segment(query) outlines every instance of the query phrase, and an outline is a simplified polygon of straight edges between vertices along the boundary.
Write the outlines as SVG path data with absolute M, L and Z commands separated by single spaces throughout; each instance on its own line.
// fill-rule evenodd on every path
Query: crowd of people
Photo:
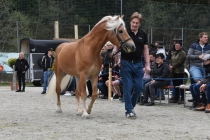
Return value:
M 155 105 L 155 100 L 165 100 L 164 92 L 161 88 L 172 84 L 175 87 L 179 86 L 183 84 L 185 63 L 188 63 L 191 77 L 190 82 L 190 92 L 191 90 L 193 104 L 190 108 L 196 111 L 205 111 L 206 113 L 210 113 L 210 46 L 208 43 L 208 34 L 205 32 L 201 32 L 198 36 L 198 40 L 190 46 L 189 50 L 185 50 L 182 45 L 182 40 L 179 36 L 175 36 L 173 40 L 174 42 L 173 46 L 168 52 L 166 49 L 163 41 L 157 41 L 149 47 L 147 35 L 140 27 L 142 20 L 142 15 L 135 11 L 130 18 L 130 27 L 127 29 L 128 33 L 133 40 L 136 46 L 136 51 L 129 53 L 127 53 L 122 50 L 118 53 L 117 47 L 110 42 L 107 42 L 104 46 L 101 51 L 102 66 L 98 82 L 98 88 L 102 96 L 99 97 L 102 99 L 108 99 L 108 88 L 109 82 L 108 75 L 110 66 L 112 69 L 112 95 L 114 99 L 118 99 L 125 103 L 125 117 L 134 119 L 137 117 L 134 109 L 137 103 L 140 105 L 151 106 Z M 54 58 L 52 55 L 52 51 L 50 48 L 47 53 L 43 58 L 44 84 L 42 94 L 46 94 L 47 84 L 47 74 L 52 73 L 51 69 Z M 184 90 L 177 88 L 172 89 L 172 96 L 170 99 L 170 103 L 184 104 Z M 24 60 L 24 66 L 19 66 L 24 59 L 22 58 L 20 53 L 20 57 L 17 61 L 16 66 L 19 77 L 24 74 L 27 69 L 27 64 Z M 67 96 L 75 96 L 76 80 L 74 77 L 70 86 L 66 89 L 66 93 L 62 93 Z M 88 97 L 91 97 L 92 93 L 91 82 L 87 78 L 87 85 L 89 93 Z M 24 86 L 22 91 L 26 90 L 24 82 Z

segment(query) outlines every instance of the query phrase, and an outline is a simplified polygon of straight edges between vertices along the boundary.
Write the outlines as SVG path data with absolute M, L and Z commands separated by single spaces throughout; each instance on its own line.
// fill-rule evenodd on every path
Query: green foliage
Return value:
M 7 60 L 7 65 L 11 67 L 13 70 L 13 65 L 15 65 L 17 58 L 11 58 Z

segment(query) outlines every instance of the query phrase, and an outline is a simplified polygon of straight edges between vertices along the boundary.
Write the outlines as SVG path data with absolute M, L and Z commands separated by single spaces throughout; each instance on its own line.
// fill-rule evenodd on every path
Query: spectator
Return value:
M 150 74 L 151 74 L 151 78 L 155 78 L 153 79 L 145 85 L 144 92 L 144 97 L 143 102 L 140 103 L 140 105 L 152 106 L 155 105 L 154 101 L 155 93 L 156 89 L 161 88 L 170 84 L 169 80 L 164 80 L 164 78 L 169 78 L 170 73 L 169 66 L 167 62 L 164 62 L 164 54 L 160 53 L 156 55 L 156 64 L 154 66 L 154 70 L 153 68 Z M 148 95 L 150 95 L 150 102 L 148 102 Z
M 15 66 L 15 70 L 17 74 L 18 79 L 19 89 L 15 92 L 25 92 L 25 74 L 29 67 L 28 61 L 24 58 L 24 53 L 22 52 L 19 53 L 19 57 L 16 61 Z M 22 91 L 21 89 L 21 80 L 23 83 Z
M 176 50 L 175 47 L 175 43 L 177 42 L 181 42 L 182 44 L 182 40 L 181 37 L 176 35 L 177 36 L 174 36 L 173 42 L 173 46 L 172 47 L 169 51 L 167 57 L 167 61 L 169 61 L 170 63 L 171 57 Z M 184 47 L 182 45 L 182 50 L 185 51 Z
M 70 84 L 66 90 L 66 93 L 63 95 L 68 96 L 75 96 L 76 84 L 76 78 L 73 76 L 72 80 Z
M 120 54 L 116 54 L 114 57 L 114 65 L 112 69 L 113 70 L 112 75 L 113 75 L 112 86 L 113 98 L 116 99 L 121 99 L 122 97 L 121 91 L 120 90 L 120 86 L 122 86 L 122 82 L 121 78 L 119 74 L 120 64 Z M 109 84 L 109 80 L 106 81 L 106 85 L 108 88 Z
M 48 79 L 52 74 L 52 70 L 51 70 L 53 62 L 54 62 L 53 51 L 53 49 L 51 48 L 49 48 L 47 54 L 43 56 L 41 63 L 42 61 L 42 66 L 44 75 L 43 75 L 44 77 L 43 90 L 41 94 L 45 94 L 47 89 L 48 83 Z
M 204 93 L 206 93 L 207 101 L 207 105 L 205 109 L 205 113 L 210 113 L 210 83 L 209 82 L 206 84 L 202 84 L 202 86 L 200 88 L 200 92 L 204 92 L 206 88 L 206 92 Z
M 99 76 L 98 88 L 101 92 L 104 95 L 99 98 L 103 99 L 107 99 L 108 97 L 108 89 L 105 83 L 108 79 L 109 65 L 111 57 L 110 57 L 114 46 L 111 42 L 107 42 L 104 47 L 103 47 L 101 51 L 102 61 L 102 67 L 101 74 Z
M 172 55 L 170 63 L 171 78 L 184 78 L 184 65 L 186 57 L 186 53 L 182 50 L 182 45 L 181 41 L 177 41 L 175 44 L 175 51 Z M 170 103 L 174 103 L 183 104 L 184 102 L 184 91 L 183 89 L 175 88 L 175 95 L 174 97 L 170 99 Z M 173 85 L 174 87 L 179 86 L 183 84 L 183 79 L 174 79 L 173 81 Z M 180 94 L 181 92 L 181 98 L 179 101 Z
M 192 77 L 195 82 L 199 81 L 201 78 L 205 76 L 205 74 L 204 61 L 202 59 L 205 55 L 210 53 L 210 45 L 208 43 L 208 34 L 205 32 L 201 32 L 198 36 L 199 40 L 192 44 L 189 49 L 188 51 L 187 58 L 191 61 L 189 62 L 190 68 L 190 73 Z
M 163 41 L 157 41 L 156 40 L 155 45 L 157 49 L 156 55 L 157 54 L 162 53 L 164 56 L 165 61 L 167 57 L 164 45 L 163 46 Z

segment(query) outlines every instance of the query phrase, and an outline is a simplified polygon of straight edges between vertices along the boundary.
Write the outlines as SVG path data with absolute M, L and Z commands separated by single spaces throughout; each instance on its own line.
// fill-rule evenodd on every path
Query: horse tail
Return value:
M 48 86 L 46 93 L 47 93 L 46 96 L 47 97 L 55 97 L 57 95 L 56 90 L 56 76 L 54 73 L 53 75 Z M 69 82 L 71 82 L 73 77 L 71 75 L 67 75 L 62 79 L 61 83 L 60 88 L 61 86 L 61 91 L 63 91 L 65 89 Z

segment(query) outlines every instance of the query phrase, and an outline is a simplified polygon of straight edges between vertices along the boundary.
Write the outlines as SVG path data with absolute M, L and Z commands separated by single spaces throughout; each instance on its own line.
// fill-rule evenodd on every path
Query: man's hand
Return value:
M 202 84 L 200 88 L 200 92 L 204 92 L 206 88 L 206 84 Z
M 210 60 L 205 60 L 204 63 L 204 65 L 206 65 L 210 64 Z
M 204 54 L 198 56 L 200 57 L 198 58 L 202 59 L 204 59 L 202 58 L 206 55 Z
M 171 72 L 172 71 L 173 67 L 174 66 L 170 66 L 169 68 Z
M 197 81 L 196 85 L 197 84 L 200 84 L 201 82 L 202 81 Z
M 22 73 L 25 73 L 25 71 L 22 71 Z
M 156 80 L 151 80 L 151 83 L 154 83 L 155 81 Z
M 150 67 L 150 65 L 146 65 L 145 68 L 145 72 L 149 74 L 151 70 Z

